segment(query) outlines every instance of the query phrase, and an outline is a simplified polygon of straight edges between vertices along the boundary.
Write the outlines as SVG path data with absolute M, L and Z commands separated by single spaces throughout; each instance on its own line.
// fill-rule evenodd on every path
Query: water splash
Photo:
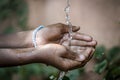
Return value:
M 66 74 L 66 72 L 62 71 L 61 70 L 59 76 L 57 80 L 63 80 L 63 79 Z

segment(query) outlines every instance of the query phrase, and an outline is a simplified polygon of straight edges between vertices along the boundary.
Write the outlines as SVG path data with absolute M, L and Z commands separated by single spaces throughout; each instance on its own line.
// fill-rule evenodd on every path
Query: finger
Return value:
M 92 41 L 92 37 L 87 35 L 85 35 L 78 33 L 72 33 L 72 39 L 78 40 L 85 41 L 89 42 Z M 68 40 L 69 38 L 69 34 L 65 34 L 63 37 L 63 40 Z
M 92 51 L 92 47 L 87 47 L 86 50 L 81 54 L 85 55 L 86 59 L 87 58 L 91 55 Z
M 87 46 L 88 47 L 95 47 L 96 45 L 96 41 L 88 42 L 76 40 L 71 40 L 71 42 L 67 41 L 64 41 L 60 44 L 66 47 L 67 49 L 71 49 L 73 52 L 77 50 L 85 50 Z
M 75 32 L 71 41 L 71 43 L 73 43 L 72 47 L 74 44 L 74 46 L 78 45 L 79 46 L 91 46 L 95 47 L 97 45 L 97 41 L 96 40 L 92 40 L 92 37 L 88 36 L 84 35 L 86 36 L 82 35 L 78 35 L 80 34 L 76 35 L 76 34 Z M 65 34 L 63 38 L 62 37 L 62 41 L 61 44 L 65 42 L 65 43 L 69 44 L 69 40 L 67 39 L 69 39 L 68 34 Z
M 88 60 L 88 58 L 92 53 L 92 49 L 91 48 L 87 48 L 87 49 L 82 52 L 82 53 L 78 51 L 77 53 L 79 54 L 79 57 L 76 58 L 77 61 L 81 61 L 86 62 L 84 61 Z
M 92 37 L 88 35 L 80 33 L 73 33 L 72 36 L 73 40 L 74 39 L 85 41 L 92 41 Z
M 94 41 L 94 50 L 95 52 L 95 48 L 97 44 L 97 41 L 96 40 L 92 40 Z
M 70 49 L 73 50 L 85 50 L 86 48 L 87 47 L 77 46 L 70 46 Z
M 91 53 L 87 60 L 87 62 L 93 57 L 95 49 L 93 48 Z
M 75 40 L 71 40 L 71 46 L 80 46 L 84 47 L 88 46 L 92 47 L 96 46 L 97 42 L 96 44 L 96 41 L 87 42 L 85 41 Z M 64 42 L 67 43 L 68 43 L 68 41 Z
M 70 46 L 70 50 L 73 52 L 78 54 L 79 51 L 81 53 L 86 50 L 86 47 L 76 46 Z

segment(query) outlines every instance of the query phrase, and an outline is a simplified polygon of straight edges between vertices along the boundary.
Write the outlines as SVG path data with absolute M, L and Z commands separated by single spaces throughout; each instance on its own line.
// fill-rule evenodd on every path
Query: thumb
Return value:
M 75 32 L 80 30 L 80 26 L 72 26 L 72 31 Z
M 64 25 L 63 27 L 63 31 L 62 29 L 63 33 L 65 33 L 69 32 L 70 27 L 68 25 Z M 75 32 L 80 30 L 80 26 L 72 26 L 72 31 Z

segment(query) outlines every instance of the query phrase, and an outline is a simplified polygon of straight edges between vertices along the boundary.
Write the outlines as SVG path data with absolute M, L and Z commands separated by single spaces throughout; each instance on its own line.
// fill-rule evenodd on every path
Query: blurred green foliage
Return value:
M 16 21 L 17 26 L 16 24 L 15 27 L 16 26 L 22 29 L 23 30 L 27 29 L 26 28 L 27 16 L 28 10 L 27 3 L 23 0 L 0 0 L 0 23 L 1 23 L 6 20 L 8 19 L 12 20 L 14 17 Z M 6 29 L 6 31 L 4 32 L 9 33 L 12 31 L 14 31 L 13 27 L 14 29 L 14 24 L 13 26 L 12 23 L 10 26 L 12 27 L 11 30 L 9 26 L 8 25 L 8 29 Z M 10 29 L 10 31 L 9 30 Z
M 30 80 L 30 77 L 34 75 L 37 76 L 46 77 L 42 79 L 45 80 L 55 80 L 58 75 L 58 70 L 55 68 L 48 66 L 48 67 L 44 65 L 40 64 L 28 64 L 30 65 L 20 66 L 14 67 L 4 68 L 0 68 L 0 80 L 12 80 L 13 73 L 14 74 L 16 74 L 20 76 L 19 80 Z M 83 69 L 76 69 L 78 70 L 74 70 L 68 73 L 64 78 L 64 80 L 76 80 L 76 79 L 83 71 Z M 49 78 L 52 77 L 51 79 Z
M 94 58 L 96 59 L 96 64 L 94 69 L 96 73 L 97 72 L 99 74 L 105 73 L 105 76 L 102 78 L 105 80 L 120 80 L 120 46 L 117 46 L 112 48 L 108 50 L 106 50 L 104 46 L 100 46 L 102 47 L 98 47 L 96 50 Z

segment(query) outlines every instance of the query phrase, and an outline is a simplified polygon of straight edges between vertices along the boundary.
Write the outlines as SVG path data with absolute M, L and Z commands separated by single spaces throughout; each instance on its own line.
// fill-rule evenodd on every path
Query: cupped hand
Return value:
M 73 52 L 75 51 L 71 49 L 71 50 L 68 49 L 64 46 L 57 44 L 46 44 L 39 48 L 38 46 L 37 50 L 38 49 L 34 58 L 35 58 L 36 62 L 45 63 L 45 64 L 53 66 L 61 70 L 66 71 L 82 67 L 83 66 L 89 61 L 93 54 L 94 50 L 94 48 L 90 47 L 85 48 L 87 49 L 82 49 L 78 46 L 74 46 L 72 47 L 76 47 L 78 51 L 77 52 Z M 42 54 L 41 54 L 38 52 L 42 52 Z

